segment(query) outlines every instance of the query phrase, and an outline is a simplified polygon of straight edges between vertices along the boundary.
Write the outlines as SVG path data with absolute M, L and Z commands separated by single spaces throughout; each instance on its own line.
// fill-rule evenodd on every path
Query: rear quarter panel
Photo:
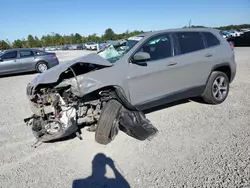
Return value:
M 229 65 L 231 69 L 231 73 L 234 74 L 235 74 L 236 70 L 235 53 L 235 51 L 231 49 L 229 42 L 217 33 L 215 33 L 215 34 L 220 41 L 222 43 L 218 46 L 214 47 L 214 54 L 216 58 L 213 67 L 227 64 Z
M 47 62 L 47 63 L 49 67 L 50 68 L 55 66 L 59 64 L 59 62 L 57 58 L 55 59 L 52 58 L 52 55 L 44 55 L 42 56 L 37 56 L 36 62 L 38 63 L 39 61 L 43 61 Z

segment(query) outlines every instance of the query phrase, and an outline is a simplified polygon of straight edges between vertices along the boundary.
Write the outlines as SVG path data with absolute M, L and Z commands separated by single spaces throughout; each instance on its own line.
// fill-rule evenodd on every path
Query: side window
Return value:
M 244 37 L 249 38 L 250 38 L 250 32 L 245 32 L 247 33 L 243 34 Z
M 146 52 L 150 54 L 150 60 L 148 61 L 152 61 L 161 59 L 165 58 L 172 57 L 172 48 L 170 34 L 166 34 L 158 36 L 157 36 L 150 39 L 141 47 L 139 51 L 144 52 Z
M 13 52 L 9 52 L 1 56 L 1 59 L 5 60 L 6 59 L 13 59 L 17 58 L 17 51 L 11 51 Z
M 216 46 L 216 45 L 220 44 L 220 42 L 212 33 L 208 32 L 203 32 L 203 34 L 204 36 L 208 47 Z
M 205 47 L 204 42 L 202 36 L 199 32 L 179 32 L 175 33 L 177 40 L 179 44 L 181 54 L 184 54 L 192 52 L 206 48 Z
M 43 51 L 35 51 L 35 55 L 39 55 L 37 56 L 41 55 L 45 55 L 47 53 Z
M 19 52 L 20 54 L 20 58 L 22 58 L 33 57 L 34 55 L 33 51 L 25 50 L 23 50 Z

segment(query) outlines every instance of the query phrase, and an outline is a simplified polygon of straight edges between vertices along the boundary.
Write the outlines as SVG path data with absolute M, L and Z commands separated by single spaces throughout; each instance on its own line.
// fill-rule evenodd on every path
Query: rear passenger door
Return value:
M 191 95 L 196 94 L 200 94 L 204 88 L 202 87 L 205 85 L 210 72 L 211 62 L 215 61 L 213 58 L 213 49 L 206 47 L 205 41 L 202 33 L 198 32 L 175 32 L 174 35 L 175 42 L 177 46 L 176 62 L 178 63 L 178 70 L 179 77 L 175 81 L 178 86 L 180 90 L 188 90 L 192 92 Z
M 17 66 L 21 69 L 19 70 L 27 71 L 31 71 L 35 70 L 35 65 L 34 52 L 31 50 L 20 50 L 19 53 L 19 58 L 17 60 Z

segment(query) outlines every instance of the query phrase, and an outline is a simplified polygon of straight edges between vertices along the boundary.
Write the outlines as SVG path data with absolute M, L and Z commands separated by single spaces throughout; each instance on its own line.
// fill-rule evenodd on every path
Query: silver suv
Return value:
M 143 114 L 142 110 L 185 98 L 201 96 L 208 104 L 221 104 L 226 98 L 229 91 L 229 84 L 234 79 L 236 72 L 236 66 L 233 46 L 222 37 L 219 30 L 204 28 L 187 28 L 185 29 L 166 30 L 146 33 L 130 38 L 124 42 L 109 45 L 100 52 L 87 55 L 62 64 L 43 73 L 33 80 L 27 87 L 27 92 L 34 115 L 28 120 L 32 119 L 32 125 L 37 135 L 46 135 L 50 139 L 49 135 L 54 135 L 53 138 L 63 137 L 68 130 L 67 136 L 77 129 L 71 127 L 77 124 L 91 125 L 89 131 L 95 131 L 96 142 L 107 145 L 121 129 L 130 135 L 140 140 L 145 139 L 157 132 Z

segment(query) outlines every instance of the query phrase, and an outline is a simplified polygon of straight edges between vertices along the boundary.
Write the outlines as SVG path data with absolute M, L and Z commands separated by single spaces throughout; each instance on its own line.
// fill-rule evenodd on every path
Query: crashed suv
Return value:
M 149 139 L 158 131 L 145 116 L 143 110 L 185 98 L 200 96 L 209 104 L 220 104 L 226 99 L 229 89 L 229 83 L 234 79 L 236 71 L 233 48 L 220 34 L 218 30 L 205 28 L 187 29 L 180 29 L 149 32 L 129 38 L 125 41 L 111 44 L 97 53 L 92 53 L 61 64 L 37 76 L 27 87 L 27 95 L 30 102 L 33 115 L 24 121 L 31 125 L 37 139 L 45 142 L 67 136 L 74 133 L 78 133 L 79 125 L 89 125 L 89 131 L 95 131 L 95 140 L 101 144 L 108 144 L 113 140 L 120 130 L 139 140 Z

